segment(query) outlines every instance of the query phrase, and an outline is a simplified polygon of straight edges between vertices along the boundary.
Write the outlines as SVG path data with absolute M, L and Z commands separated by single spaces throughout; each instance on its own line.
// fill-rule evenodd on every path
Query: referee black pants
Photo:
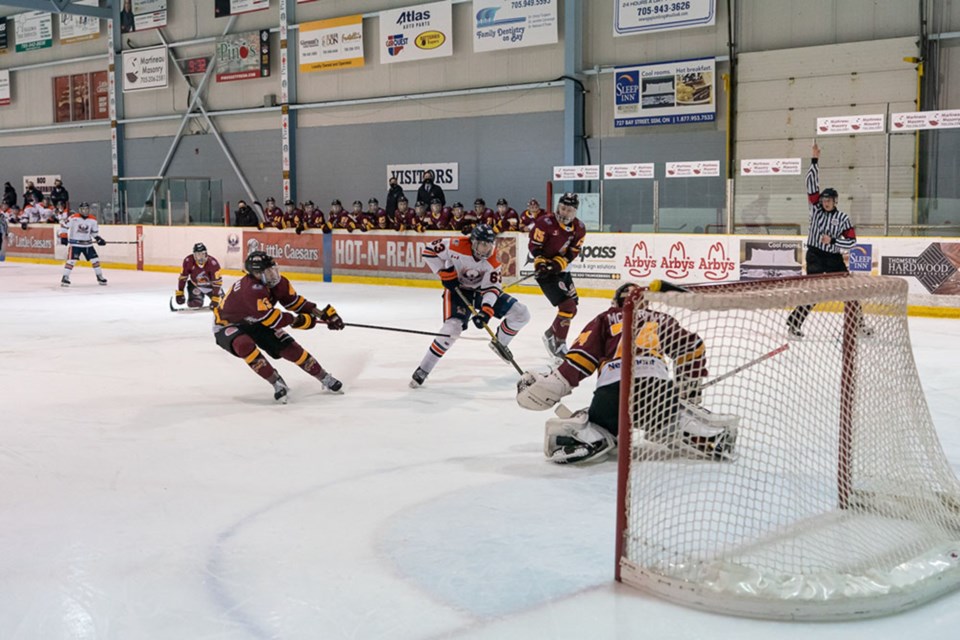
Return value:
M 806 255 L 807 275 L 812 275 L 828 273 L 844 273 L 848 271 L 841 254 L 830 253 L 808 245 Z M 787 320 L 788 325 L 799 331 L 811 310 L 813 305 L 805 305 L 794 308 Z

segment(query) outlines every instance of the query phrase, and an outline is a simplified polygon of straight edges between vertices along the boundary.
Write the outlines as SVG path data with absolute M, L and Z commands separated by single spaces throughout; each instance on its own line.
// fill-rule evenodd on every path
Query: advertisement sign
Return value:
M 58 173 L 54 175 L 37 175 L 23 176 L 22 188 L 21 192 L 25 191 L 28 182 L 33 182 L 34 186 L 45 196 L 48 196 L 51 192 L 54 186 L 55 181 L 61 179 L 61 177 Z
M 167 0 L 124 0 L 120 16 L 121 32 L 125 33 L 148 30 L 167 26 Z
M 353 15 L 338 18 L 304 23 L 300 25 L 298 40 L 298 63 L 301 72 L 311 72 L 364 66 L 362 15 Z
M 380 52 L 380 63 L 385 64 L 449 56 L 453 55 L 453 45 L 452 8 L 450 0 L 379 12 Z
M 31 226 L 25 230 L 16 225 L 10 225 L 5 243 L 6 256 L 22 256 L 31 257 L 54 258 L 54 235 L 55 225 L 42 225 Z
M 9 106 L 12 102 L 10 75 L 8 70 L 0 70 L 0 106 Z
M 270 64 L 269 30 L 261 30 L 228 35 L 217 39 L 216 44 L 216 82 L 236 81 L 259 78 L 269 76 Z
M 615 68 L 614 97 L 614 126 L 619 127 L 706 122 L 714 121 L 716 116 L 715 83 L 715 58 L 702 58 L 690 60 L 621 67 Z
M 251 251 L 263 251 L 275 259 L 282 269 L 286 268 L 294 271 L 305 272 L 323 272 L 323 240 L 321 234 L 306 234 L 300 235 L 271 231 L 244 231 L 243 233 L 243 260 Z
M 817 118 L 817 135 L 829 135 L 863 133 L 881 133 L 885 131 L 885 116 L 881 114 L 842 116 Z
M 781 158 L 779 159 L 747 159 L 741 160 L 740 173 L 741 176 L 760 176 L 783 175 L 801 175 L 801 158 Z
M 751 280 L 802 275 L 802 262 L 804 243 L 800 241 L 768 240 L 740 240 L 740 280 Z
M 0 17 L 0 54 L 3 54 L 7 52 L 8 44 L 8 23 L 6 18 Z
M 669 162 L 665 163 L 665 177 L 670 178 L 697 177 L 718 177 L 720 174 L 720 161 L 697 161 L 695 162 Z
M 431 170 L 434 174 L 434 182 L 445 191 L 455 191 L 459 189 L 459 163 L 452 163 L 391 164 L 387 165 L 387 179 L 396 178 L 400 187 L 406 191 L 411 190 L 416 191 L 421 185 L 424 171 Z
M 848 257 L 849 262 L 848 267 L 851 272 L 873 273 L 873 262 L 873 246 L 870 244 L 863 244 L 859 243 L 849 251 Z
M 90 119 L 90 92 L 89 73 L 70 75 L 71 89 L 71 99 L 72 121 L 85 121 Z
M 217 18 L 269 9 L 269 0 L 214 0 L 215 14 Z
M 74 43 L 99 38 L 100 32 L 100 20 L 93 17 L 61 13 L 59 17 L 59 38 L 61 44 Z M 73 4 L 97 7 L 100 0 L 74 0 Z
M 655 31 L 662 31 L 714 25 L 716 18 L 716 0 L 616 0 L 614 19 L 614 36 L 622 36 Z
M 16 52 L 22 52 L 51 47 L 52 43 L 52 18 L 50 13 L 42 11 L 31 11 L 14 16 Z
M 633 164 L 610 164 L 604 165 L 604 178 L 612 180 L 621 179 L 654 179 L 654 163 L 635 163 Z
M 544 0 L 536 2 L 517 2 L 513 0 L 473 0 L 474 20 L 474 52 L 482 52 L 558 43 L 558 23 L 557 0 Z
M 156 47 L 124 51 L 122 55 L 123 87 L 123 92 L 128 92 L 166 88 L 168 84 L 168 59 L 166 46 Z
M 891 131 L 909 131 L 933 129 L 955 128 L 960 127 L 960 110 L 946 110 L 942 111 L 932 111 L 897 113 L 891 114 Z
M 553 166 L 553 178 L 556 180 L 600 180 L 600 165 L 571 165 L 569 166 Z
M 917 281 L 927 293 L 939 295 L 960 295 L 960 243 L 930 243 L 916 255 L 883 255 L 881 259 L 881 274 L 905 277 Z

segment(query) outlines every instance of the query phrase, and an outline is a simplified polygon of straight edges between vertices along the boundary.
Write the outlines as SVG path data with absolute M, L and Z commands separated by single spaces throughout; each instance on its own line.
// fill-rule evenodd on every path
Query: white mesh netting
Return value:
M 651 437 L 652 425 L 641 424 L 641 407 L 678 405 L 672 391 L 635 383 L 623 398 L 631 417 L 630 444 L 620 457 L 625 523 L 621 522 L 621 579 L 681 603 L 716 611 L 767 618 L 840 619 L 887 614 L 919 603 L 960 585 L 960 488 L 944 456 L 931 421 L 915 367 L 907 328 L 905 280 L 893 278 L 842 276 L 706 287 L 689 292 L 645 293 L 650 310 L 666 312 L 704 340 L 709 375 L 703 384 L 701 407 L 739 417 L 732 460 L 705 459 Z M 816 303 L 803 326 L 804 339 L 788 340 L 786 321 L 791 308 Z M 631 324 L 634 345 L 649 317 L 639 308 Z M 710 381 L 779 348 L 780 352 L 716 383 Z

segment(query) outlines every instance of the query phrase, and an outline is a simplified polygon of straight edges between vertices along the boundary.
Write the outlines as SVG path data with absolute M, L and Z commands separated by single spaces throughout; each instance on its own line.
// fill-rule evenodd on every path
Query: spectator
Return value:
M 423 181 L 418 190 L 417 201 L 422 201 L 426 203 L 430 203 L 435 199 L 439 199 L 442 207 L 446 207 L 445 195 L 441 187 L 434 183 L 434 172 L 431 170 L 426 170 L 423 175 Z
M 2 199 L 2 203 L 8 207 L 13 207 L 17 205 L 18 198 L 15 190 L 12 186 L 10 182 L 6 182 L 4 186 L 4 191 Z
M 238 206 L 235 212 L 234 226 L 243 227 L 258 227 L 260 222 L 256 213 L 252 208 L 247 205 L 245 201 L 241 199 L 238 202 Z
M 50 194 L 50 200 L 55 207 L 59 203 L 66 204 L 69 200 L 69 192 L 64 188 L 60 179 L 55 179 L 54 186 Z
M 405 196 L 403 189 L 398 184 L 397 177 L 391 177 L 388 182 L 389 186 L 388 192 L 386 196 L 385 207 L 386 216 L 391 221 L 395 221 L 395 213 L 397 209 L 399 198 Z

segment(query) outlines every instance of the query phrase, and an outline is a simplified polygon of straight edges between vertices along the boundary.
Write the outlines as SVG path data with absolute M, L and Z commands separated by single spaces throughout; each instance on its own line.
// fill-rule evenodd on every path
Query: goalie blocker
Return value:
M 651 400 L 636 408 L 638 424 L 643 428 L 648 442 L 682 455 L 718 460 L 733 459 L 738 417 L 730 415 L 715 414 L 700 406 L 700 382 L 707 375 L 704 343 L 697 334 L 687 331 L 671 316 L 644 308 L 637 311 L 645 315 L 638 334 L 635 371 L 636 379 L 652 393 L 641 396 Z M 616 448 L 620 391 L 621 346 L 620 342 L 624 302 L 637 285 L 625 284 L 617 290 L 610 308 L 597 316 L 587 324 L 560 365 L 546 374 L 524 373 L 518 384 L 517 402 L 522 407 L 532 410 L 547 410 L 555 405 L 585 378 L 597 371 L 598 381 L 591 405 L 569 417 L 548 419 L 545 430 L 544 453 L 548 459 L 559 464 L 580 463 L 605 459 Z M 666 358 L 674 363 L 672 377 Z

